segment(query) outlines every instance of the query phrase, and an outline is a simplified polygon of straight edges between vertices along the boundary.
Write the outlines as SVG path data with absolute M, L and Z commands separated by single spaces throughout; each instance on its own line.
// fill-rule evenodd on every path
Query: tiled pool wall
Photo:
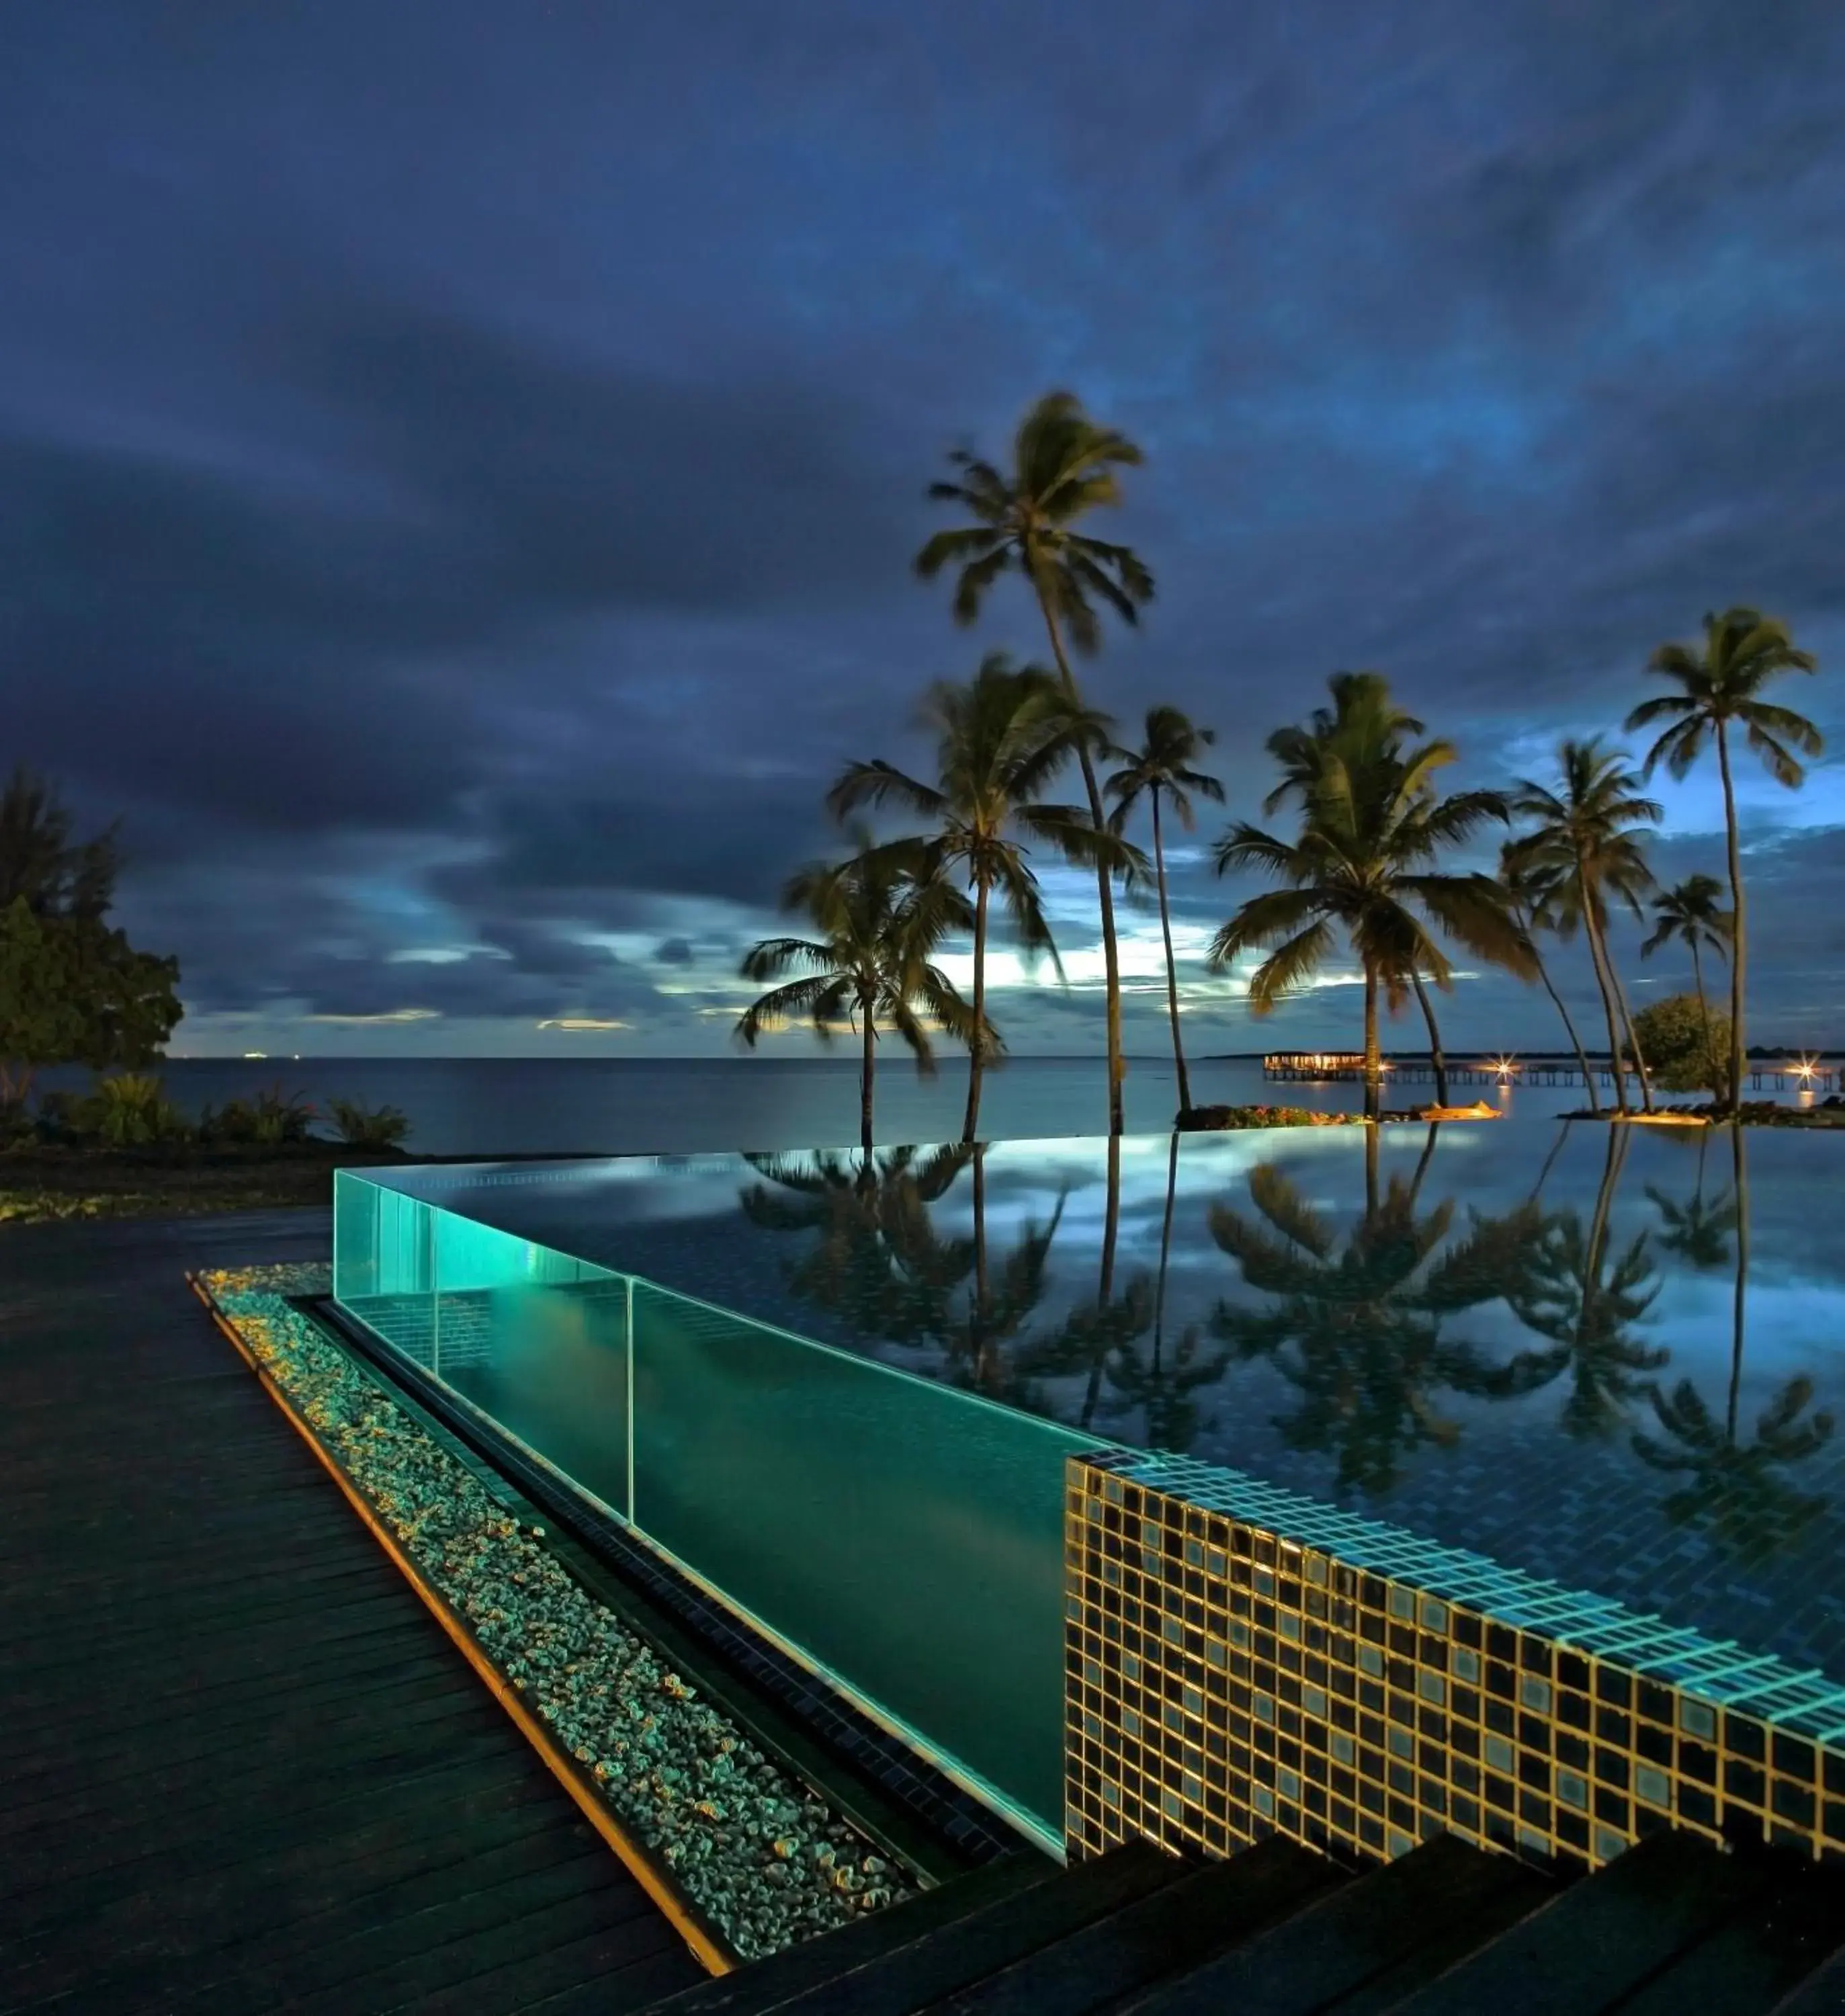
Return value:
M 1829 1680 L 1228 1471 L 1181 1458 L 1112 1451 L 1072 1457 L 1067 1468 L 1066 1676 L 1066 1849 L 1073 1861 L 1140 1835 L 1173 1850 L 1227 1855 L 1271 1833 L 1362 1859 L 1390 1859 L 1443 1831 L 1548 1865 L 1599 1867 L 1645 1834 L 1674 1825 L 1717 1840 L 1775 1839 L 1817 1856 L 1845 1856 L 1845 1693 Z

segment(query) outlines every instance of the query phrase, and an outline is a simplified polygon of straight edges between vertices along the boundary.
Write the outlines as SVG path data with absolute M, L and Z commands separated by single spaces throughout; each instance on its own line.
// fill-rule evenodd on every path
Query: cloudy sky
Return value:
M 1832 4 L 1218 4 L 563 0 L 308 0 L 289 6 L 29 0 L 9 12 L 0 113 L 0 756 L 49 771 L 87 817 L 124 820 L 124 921 L 184 967 L 179 1051 L 671 1054 L 721 1050 L 744 993 L 734 971 L 793 866 L 836 844 L 818 801 L 847 758 L 926 761 L 908 726 L 920 689 L 1038 634 L 1015 588 L 967 633 L 908 563 L 940 517 L 921 492 L 958 441 L 997 449 L 1034 394 L 1066 385 L 1147 454 L 1114 524 L 1156 572 L 1157 601 L 1087 672 L 1092 697 L 1131 726 L 1157 700 L 1214 725 L 1232 812 L 1253 812 L 1267 732 L 1314 705 L 1333 669 L 1375 667 L 1463 752 L 1466 783 L 1541 771 L 1559 734 L 1619 726 L 1651 647 L 1734 600 L 1780 614 L 1822 664 L 1794 699 L 1845 749 L 1845 13 Z M 1845 769 L 1829 757 L 1799 795 L 1746 782 L 1759 1039 L 1845 1041 Z M 1259 1027 L 1198 954 L 1241 894 L 1208 870 L 1217 812 L 1175 865 L 1176 930 L 1196 1047 L 1348 1039 L 1355 996 L 1334 984 Z M 1046 870 L 1070 984 L 1009 986 L 998 1008 L 1017 1052 L 1100 1049 L 1093 887 Z M 1555 1042 L 1541 998 L 1485 975 L 1459 981 L 1449 1021 L 1459 1042 Z M 1722 866 L 1714 783 L 1669 787 L 1661 874 Z M 1130 1049 L 1160 1044 L 1157 921 L 1130 918 Z M 1642 997 L 1681 977 L 1665 960 L 1633 974 Z

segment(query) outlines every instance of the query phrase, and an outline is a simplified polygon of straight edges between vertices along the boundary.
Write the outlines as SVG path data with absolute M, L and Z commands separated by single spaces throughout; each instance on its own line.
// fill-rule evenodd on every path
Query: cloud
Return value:
M 1131 66 L 1100 2 L 800 12 L 769 29 L 746 5 L 623 19 L 554 9 L 516 34 L 490 13 L 327 2 L 309 23 L 270 11 L 209 41 L 102 3 L 106 34 L 52 10 L 20 35 L 0 94 L 0 221 L 13 279 L 0 308 L 0 751 L 58 772 L 87 817 L 126 816 L 125 920 L 179 956 L 198 1015 L 437 1016 L 442 1027 L 629 1021 L 635 1047 L 720 1042 L 738 953 L 773 926 L 788 872 L 840 841 L 818 801 L 847 757 L 927 761 L 908 725 L 917 692 L 998 645 L 1042 655 L 1041 628 L 1016 582 L 966 634 L 908 563 L 937 513 L 919 493 L 957 440 L 995 450 L 1033 393 L 1069 382 L 1148 449 L 1104 531 L 1138 543 L 1160 578 L 1146 621 L 1080 671 L 1131 733 L 1149 702 L 1169 700 L 1216 726 L 1229 817 L 1253 813 L 1268 780 L 1263 737 L 1316 703 L 1333 668 L 1376 665 L 1488 782 L 1564 733 L 1618 723 L 1651 646 L 1733 598 L 1782 612 L 1831 667 L 1845 649 L 1845 407 L 1835 384 L 1844 323 L 1845 147 L 1833 113 L 1845 20 L 1809 5 L 1428 5 L 1414 20 L 1310 3 L 1282 20 L 1181 9 L 1138 22 Z M 1838 993 L 1845 788 L 1825 769 L 1790 810 L 1747 797 L 1764 1001 L 1811 1024 Z M 1049 875 L 1072 991 L 1005 988 L 1016 1043 L 1099 1044 L 1092 896 Z M 1189 1019 L 1242 1034 L 1246 1011 L 1203 974 L 1198 947 L 1243 894 L 1197 854 L 1174 860 L 1173 906 Z M 1451 1012 L 1490 1034 L 1534 1012 L 1491 977 L 1461 983 Z M 1660 860 L 1712 867 L 1708 803 L 1677 801 Z M 1837 737 L 1845 722 L 1829 671 L 1799 697 Z M 1133 915 L 1135 974 L 1157 979 L 1157 931 Z

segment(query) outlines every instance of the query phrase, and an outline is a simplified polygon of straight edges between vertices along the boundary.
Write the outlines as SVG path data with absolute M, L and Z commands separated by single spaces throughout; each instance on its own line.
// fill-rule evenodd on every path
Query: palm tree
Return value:
M 1775 780 L 1791 790 L 1803 783 L 1806 772 L 1796 754 L 1818 756 L 1823 747 L 1821 733 L 1804 716 L 1759 697 L 1770 681 L 1787 672 L 1815 672 L 1818 662 L 1812 654 L 1794 648 L 1786 625 L 1745 607 L 1705 616 L 1703 646 L 1663 643 L 1653 653 L 1647 669 L 1679 687 L 1633 709 L 1626 722 L 1629 732 L 1661 722 L 1671 722 L 1647 753 L 1645 773 L 1663 760 L 1675 779 L 1686 776 L 1702 754 L 1708 737 L 1715 741 L 1725 801 L 1732 908 L 1731 1012 L 1731 1100 L 1732 1111 L 1739 1113 L 1746 1050 L 1744 1027 L 1746 947 L 1744 895 L 1738 822 L 1728 737 L 1732 724 L 1739 725 Z
M 1444 991 L 1451 985 L 1450 965 L 1421 919 L 1423 913 L 1467 949 L 1527 978 L 1531 974 L 1532 949 L 1512 920 L 1498 885 L 1485 875 L 1439 873 L 1430 866 L 1448 847 L 1466 840 L 1481 824 L 1506 816 L 1503 801 L 1493 792 L 1473 791 L 1439 798 L 1433 779 L 1456 753 L 1440 740 L 1403 752 L 1394 743 L 1334 735 L 1318 743 L 1304 785 L 1286 780 L 1281 790 L 1301 787 L 1308 801 L 1299 839 L 1290 843 L 1239 821 L 1214 849 L 1217 872 L 1257 867 L 1285 886 L 1249 899 L 1213 938 L 1209 963 L 1220 969 L 1247 947 L 1269 951 L 1248 984 L 1252 1012 L 1261 1016 L 1311 977 L 1332 951 L 1339 929 L 1345 932 L 1364 971 L 1366 1118 L 1377 1118 L 1381 1066 L 1377 1012 L 1380 988 L 1393 1013 L 1406 1001 L 1405 984 L 1427 972 Z
M 1643 959 L 1675 940 L 1691 952 L 1707 1059 L 1713 1049 L 1711 1027 L 1701 966 L 1701 952 L 1707 949 L 1727 957 L 1732 941 L 1732 915 L 1718 906 L 1722 885 L 1711 876 L 1698 872 L 1654 895 L 1653 904 L 1655 927 L 1640 948 Z
M 763 1031 L 805 1016 L 823 1041 L 843 1022 L 858 1029 L 861 1036 L 861 1139 L 866 1151 L 872 1148 L 875 1048 L 880 1019 L 893 1028 L 914 1054 L 920 1075 L 932 1075 L 935 1061 L 928 1031 L 918 1010 L 961 1041 L 975 1039 L 972 1010 L 930 958 L 948 936 L 972 927 L 972 911 L 964 895 L 929 866 L 913 847 L 875 846 L 869 833 L 859 833 L 857 853 L 841 862 L 809 864 L 791 877 L 782 898 L 784 910 L 805 913 L 817 932 L 813 938 L 786 936 L 761 941 L 744 956 L 740 973 L 754 982 L 798 974 L 759 998 L 738 1020 L 735 1035 L 752 1049 Z M 983 1042 L 994 1039 L 990 1026 L 980 1032 Z
M 896 800 L 936 824 L 926 843 L 931 866 L 966 880 L 974 892 L 973 1027 L 969 1092 L 962 1139 L 974 1139 L 989 1046 L 977 1033 L 987 1028 L 986 963 L 991 898 L 997 889 L 1026 957 L 1048 956 L 1061 980 L 1062 969 L 1021 834 L 1045 841 L 1068 859 L 1088 865 L 1104 854 L 1112 868 L 1135 866 L 1141 858 L 1112 834 L 1098 835 L 1087 816 L 1074 807 L 1039 804 L 1037 797 L 1085 736 L 1100 740 L 1107 725 L 1099 718 L 1072 711 L 1056 678 L 1036 666 L 1014 667 L 1005 653 L 988 653 L 971 682 L 937 682 L 924 700 L 919 724 L 937 734 L 938 782 L 926 783 L 881 761 L 849 763 L 829 794 L 829 808 L 841 819 L 858 807 Z
M 1110 825 L 1115 833 L 1123 833 L 1128 817 L 1143 794 L 1150 804 L 1157 891 L 1166 959 L 1169 1005 L 1181 1111 L 1190 1111 L 1192 1103 L 1181 1039 L 1161 819 L 1163 793 L 1187 833 L 1195 828 L 1192 792 L 1221 804 L 1225 796 L 1220 780 L 1194 768 L 1203 751 L 1216 740 L 1214 730 L 1196 726 L 1176 707 L 1154 706 L 1146 711 L 1143 745 L 1138 751 L 1111 746 L 1105 753 L 1124 765 L 1106 780 L 1102 793 L 1117 801 Z
M 1641 1078 L 1643 1101 L 1652 1110 L 1650 1085 L 1607 943 L 1608 900 L 1612 895 L 1640 916 L 1641 898 L 1653 881 L 1639 845 L 1638 828 L 1660 822 L 1663 811 L 1656 801 L 1641 796 L 1624 751 L 1605 750 L 1599 737 L 1564 740 L 1557 747 L 1558 776 L 1553 786 L 1526 779 L 1519 785 L 1512 800 L 1514 815 L 1537 823 L 1535 830 L 1514 843 L 1505 857 L 1514 873 L 1533 870 L 1549 892 L 1548 909 L 1559 934 L 1567 940 L 1582 926 L 1605 1007 L 1617 1103 L 1623 1114 L 1630 1111 L 1623 1064 L 1623 1030 Z
M 1559 1013 L 1576 1054 L 1589 1098 L 1591 1112 L 1599 1118 L 1601 1106 L 1595 1078 L 1572 1017 L 1554 984 L 1537 946 L 1538 934 L 1557 931 L 1557 921 L 1552 906 L 1557 881 L 1553 873 L 1518 861 L 1516 841 L 1507 841 L 1502 850 L 1499 879 L 1510 914 L 1530 945 L 1534 970 Z
M 1333 707 L 1315 708 L 1307 725 L 1287 727 L 1271 734 L 1266 746 L 1282 769 L 1282 781 L 1264 799 L 1264 814 L 1271 815 L 1291 797 L 1297 797 L 1303 807 L 1309 806 L 1324 777 L 1325 754 L 1337 742 L 1357 763 L 1368 764 L 1386 759 L 1399 750 L 1404 737 L 1422 736 L 1426 725 L 1398 705 L 1384 676 L 1374 671 L 1341 672 L 1329 677 Z M 1412 965 L 1408 974 L 1427 1029 L 1437 1105 L 1447 1106 L 1449 1096 L 1444 1053 L 1434 1009 L 1419 968 Z
M 958 622 L 973 622 L 988 589 L 1004 572 L 1016 571 L 1026 577 L 1038 603 L 1066 697 L 1076 708 L 1082 706 L 1066 643 L 1087 655 L 1099 647 L 1099 600 L 1131 625 L 1153 592 L 1153 577 L 1131 549 L 1088 537 L 1074 528 L 1090 511 L 1120 502 L 1117 470 L 1141 465 L 1141 451 L 1121 434 L 1096 426 L 1072 394 L 1055 391 L 1037 401 L 1016 430 L 1009 473 L 964 450 L 950 455 L 957 477 L 930 485 L 930 497 L 964 506 L 976 522 L 937 534 L 925 544 L 914 563 L 919 575 L 930 581 L 951 563 L 958 568 L 953 611 Z M 1110 1132 L 1123 1132 L 1123 1057 L 1119 962 L 1110 870 L 1099 857 L 1096 867 L 1106 979 Z M 1106 822 L 1090 748 L 1079 742 L 1077 752 L 1094 829 L 1101 833 Z

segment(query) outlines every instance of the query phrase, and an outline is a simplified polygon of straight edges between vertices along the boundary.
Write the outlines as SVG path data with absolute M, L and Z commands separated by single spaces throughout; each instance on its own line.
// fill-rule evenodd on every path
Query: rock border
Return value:
M 764 1957 L 917 1892 L 918 1886 L 807 1787 L 770 1759 L 578 1582 L 547 1548 L 544 1528 L 523 1522 L 351 1356 L 287 1298 L 328 1292 L 327 1267 L 289 1265 L 202 1271 L 193 1280 L 284 1399 L 301 1425 L 468 1633 L 480 1658 L 577 1764 L 620 1831 L 743 1961 Z

